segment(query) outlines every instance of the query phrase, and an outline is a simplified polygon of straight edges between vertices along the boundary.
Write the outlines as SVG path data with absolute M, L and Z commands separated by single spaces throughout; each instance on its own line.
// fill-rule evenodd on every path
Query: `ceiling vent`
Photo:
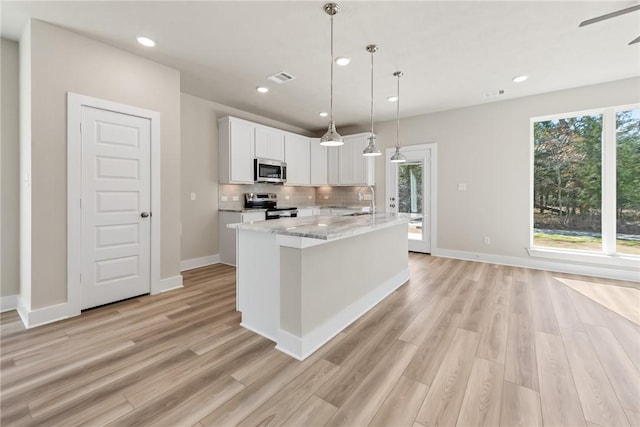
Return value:
M 270 80 L 276 83 L 280 84 L 285 83 L 294 79 L 295 79 L 295 77 L 288 73 L 283 71 L 267 77 Z
M 489 98 L 503 95 L 506 93 L 504 89 L 500 89 L 498 90 L 486 92 L 482 95 L 486 98 Z

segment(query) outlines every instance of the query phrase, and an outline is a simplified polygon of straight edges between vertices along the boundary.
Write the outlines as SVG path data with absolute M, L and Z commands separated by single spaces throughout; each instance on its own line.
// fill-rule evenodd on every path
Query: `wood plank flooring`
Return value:
M 637 284 L 410 254 L 411 280 L 302 363 L 274 349 L 274 343 L 240 327 L 240 314 L 235 311 L 235 269 L 221 264 L 185 272 L 183 289 L 154 296 L 145 296 L 84 312 L 81 316 L 25 331 L 15 311 L 0 315 L 0 425 L 5 426 L 235 426 L 482 426 L 640 425 L 640 327 L 633 322 L 640 316 L 640 307 L 627 297 L 638 290 Z

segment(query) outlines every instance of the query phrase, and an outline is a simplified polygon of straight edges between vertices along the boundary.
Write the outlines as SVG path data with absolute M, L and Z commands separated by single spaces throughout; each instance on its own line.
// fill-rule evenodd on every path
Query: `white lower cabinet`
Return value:
M 306 217 L 313 216 L 314 214 L 314 209 L 312 208 L 298 208 L 298 212 L 297 216 L 300 217 Z
M 220 245 L 219 249 L 220 255 L 220 262 L 226 264 L 236 266 L 236 230 L 227 227 L 227 224 L 256 222 L 266 220 L 266 211 L 260 211 L 236 212 L 226 211 L 219 211 L 219 239 Z

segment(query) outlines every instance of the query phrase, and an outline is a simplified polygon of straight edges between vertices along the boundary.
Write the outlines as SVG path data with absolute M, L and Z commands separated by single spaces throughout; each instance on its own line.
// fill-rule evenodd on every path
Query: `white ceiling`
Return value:
M 342 10 L 335 18 L 335 55 L 352 57 L 352 64 L 335 70 L 335 116 L 338 127 L 367 124 L 369 115 L 369 55 L 364 48 L 370 43 L 378 44 L 381 48 L 375 55 L 375 79 L 376 121 L 395 118 L 395 105 L 385 100 L 397 90 L 393 71 L 402 70 L 406 74 L 401 80 L 401 116 L 409 116 L 627 78 L 640 76 L 640 43 L 628 47 L 628 42 L 640 35 L 640 11 L 578 29 L 581 21 L 636 4 L 628 1 L 502 1 L 498 2 L 414 1 L 339 1 Z M 17 40 L 29 16 L 49 22 L 181 70 L 182 91 L 240 109 L 311 130 L 322 130 L 328 121 L 317 113 L 329 110 L 329 16 L 323 12 L 323 1 L 176 1 L 124 1 L 15 2 L 2 0 L 2 36 Z M 280 86 L 267 81 L 266 76 L 285 70 L 297 78 Z M 141 33 L 158 41 L 155 48 L 142 48 L 134 39 Z M 525 83 L 515 84 L 510 80 L 521 73 L 531 76 Z M 261 84 L 271 88 L 267 95 L 258 94 L 254 89 Z M 504 89 L 505 95 L 485 98 L 484 93 Z

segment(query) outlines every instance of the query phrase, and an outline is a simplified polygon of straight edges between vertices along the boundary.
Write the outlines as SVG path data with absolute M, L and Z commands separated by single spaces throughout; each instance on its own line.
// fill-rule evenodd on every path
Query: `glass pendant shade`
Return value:
M 339 146 L 344 144 L 342 136 L 336 131 L 335 123 L 332 120 L 329 124 L 328 131 L 321 137 L 320 141 L 320 145 L 327 146 Z
M 369 142 L 366 148 L 365 148 L 363 152 L 363 156 L 380 156 L 382 153 L 379 148 L 375 145 L 375 135 L 372 134 L 368 139 Z
M 390 160 L 390 162 L 397 163 L 406 162 L 407 160 L 405 156 L 401 153 L 400 152 L 400 147 L 396 147 L 396 151 L 395 152 L 392 156 Z

